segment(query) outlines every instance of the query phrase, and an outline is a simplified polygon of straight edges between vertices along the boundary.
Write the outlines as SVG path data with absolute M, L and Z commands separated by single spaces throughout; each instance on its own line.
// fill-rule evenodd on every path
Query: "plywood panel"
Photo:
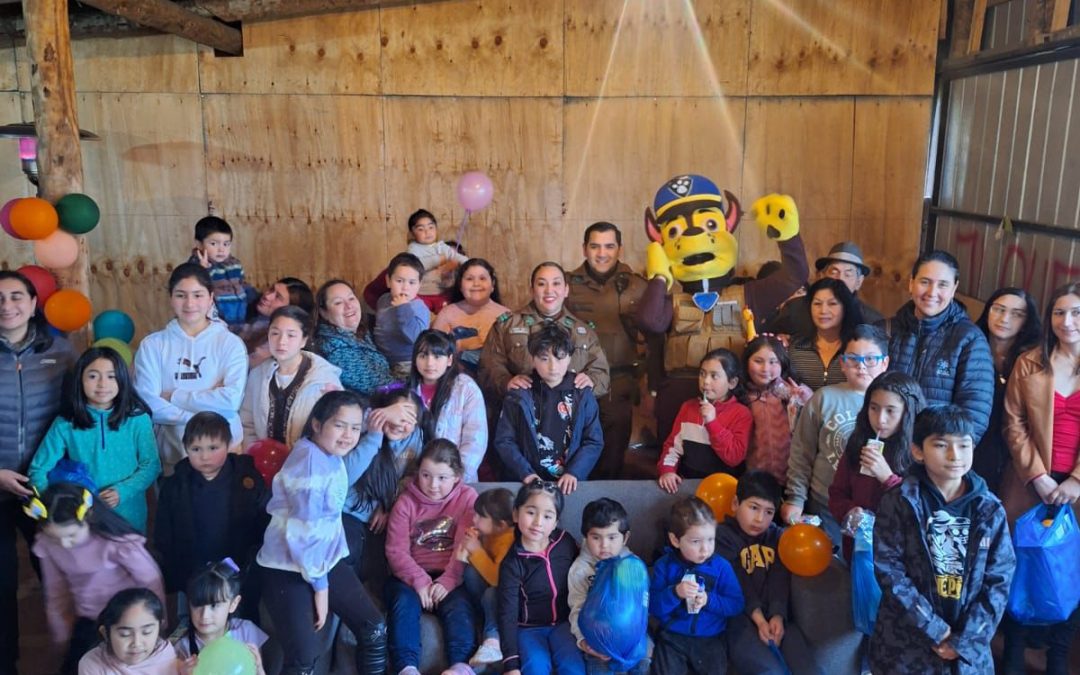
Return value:
M 449 0 L 381 9 L 383 93 L 391 94 L 508 96 L 559 96 L 564 92 L 563 61 L 563 3 L 551 1 L 535 2 L 516 2 L 512 0 Z
M 741 98 L 685 99 L 622 98 L 572 101 L 564 106 L 566 206 L 568 224 L 566 255 L 572 260 L 580 255 L 580 234 L 587 225 L 598 220 L 607 220 L 619 224 L 624 236 L 624 259 L 640 267 L 644 265 L 644 252 L 647 242 L 643 224 L 643 213 L 646 206 L 651 206 L 656 191 L 671 177 L 686 173 L 703 174 L 742 200 L 742 147 L 746 101 Z
M 566 0 L 566 90 L 570 96 L 644 96 L 691 95 L 695 96 L 742 95 L 746 90 L 747 61 L 746 56 L 749 34 L 750 1 L 699 0 L 682 2 L 647 0 Z
M 255 216 L 343 220 L 355 220 L 382 212 L 382 123 L 379 99 L 369 97 L 212 95 L 204 98 L 207 145 L 208 191 L 211 201 L 222 213 Z
M 196 48 L 192 42 L 171 35 L 156 35 L 118 39 L 107 38 L 73 40 L 72 44 L 76 89 L 80 92 L 194 93 L 199 89 Z M 29 92 L 30 84 L 29 65 L 25 47 L 18 47 L 19 88 Z
M 464 214 L 456 202 L 455 189 L 459 175 L 470 170 L 482 170 L 492 178 L 496 194 L 492 205 L 472 216 L 465 237 L 468 254 L 489 258 L 497 266 L 505 289 L 518 285 L 535 263 L 548 259 L 558 259 L 562 240 L 563 176 L 561 153 L 563 139 L 561 101 L 548 99 L 440 99 L 435 106 L 429 98 L 386 98 L 386 165 L 387 222 L 390 253 L 405 247 L 406 219 L 410 213 L 421 206 L 435 213 L 440 223 L 440 239 L 453 238 Z
M 750 93 L 776 95 L 809 94 L 932 94 L 940 0 L 853 0 L 847 3 L 828 0 L 808 0 L 796 3 L 771 0 L 755 0 L 752 12 L 748 82 Z
M 242 57 L 216 57 L 211 49 L 203 47 L 199 52 L 203 91 L 209 93 L 239 92 L 244 93 L 317 93 L 324 94 L 377 93 L 379 84 L 379 14 L 374 11 L 328 14 L 287 20 L 252 23 L 243 25 L 244 52 Z
M 167 288 L 168 277 L 175 265 L 186 261 L 190 253 L 192 241 L 192 227 L 198 216 L 182 215 L 111 213 L 103 212 L 101 224 L 87 236 L 91 298 L 95 313 L 112 308 L 121 309 L 131 315 L 136 325 L 136 341 L 162 327 L 173 317 L 169 306 Z
M 77 99 L 80 124 L 100 135 L 103 141 L 82 143 L 86 192 L 97 200 L 104 214 L 147 215 L 206 215 L 206 194 L 200 107 L 200 98 L 195 95 L 171 94 L 80 94 Z M 168 260 L 174 259 L 178 253 L 170 250 Z
M 799 209 L 802 235 L 811 259 L 837 241 L 848 239 L 850 234 L 854 114 L 854 100 L 847 98 L 784 98 L 780 99 L 750 99 L 747 106 L 746 143 L 743 172 L 744 200 L 748 206 L 757 197 L 774 192 L 786 193 L 794 198 Z M 775 256 L 775 247 L 758 237 L 749 240 L 743 237 L 744 260 L 765 260 Z M 741 227 L 753 227 L 749 222 Z
M 911 265 L 918 255 L 926 161 L 931 114 L 930 100 L 923 98 L 867 98 L 856 99 L 854 161 L 852 192 L 852 219 L 851 236 L 862 248 L 867 263 L 874 271 L 866 283 L 866 292 L 881 305 L 895 305 L 906 296 L 904 284 L 909 275 Z
M 238 256 L 245 265 L 249 283 L 258 288 L 265 288 L 282 276 L 293 276 L 305 280 L 314 289 L 329 278 L 344 278 L 361 289 L 382 268 L 389 256 L 385 233 L 386 225 L 376 212 L 372 217 L 355 220 L 343 220 L 253 216 L 228 216 L 229 221 L 240 234 Z

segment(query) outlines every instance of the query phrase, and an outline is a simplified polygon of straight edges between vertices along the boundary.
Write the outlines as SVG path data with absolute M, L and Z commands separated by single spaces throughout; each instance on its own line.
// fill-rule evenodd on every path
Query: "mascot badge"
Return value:
M 647 249 L 646 278 L 650 281 L 639 308 L 639 325 L 646 333 L 665 334 L 664 368 L 668 376 L 695 377 L 701 360 L 711 350 L 723 347 L 740 356 L 746 342 L 754 336 L 754 316 L 765 318 L 808 280 L 809 269 L 799 230 L 799 219 L 795 202 L 786 195 L 770 195 L 755 201 L 751 210 L 761 231 L 770 239 L 777 241 L 783 267 L 766 278 L 732 286 L 738 246 L 734 233 L 743 212 L 735 196 L 701 175 L 682 175 L 669 180 L 657 191 L 652 208 L 645 208 L 645 224 L 650 243 Z M 681 289 L 673 290 L 676 281 Z

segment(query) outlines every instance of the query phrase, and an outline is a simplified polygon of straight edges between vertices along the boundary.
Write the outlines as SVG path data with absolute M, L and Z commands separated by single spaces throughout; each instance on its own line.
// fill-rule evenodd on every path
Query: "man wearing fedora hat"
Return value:
M 854 242 L 844 241 L 833 245 L 827 255 L 816 260 L 815 265 L 820 277 L 829 277 L 843 282 L 856 297 L 862 311 L 864 323 L 875 325 L 884 319 L 881 313 L 858 297 L 858 291 L 871 269 L 863 261 L 861 249 Z M 814 335 L 814 328 L 807 303 L 798 296 L 788 301 L 773 318 L 766 321 L 764 332 L 790 335 L 794 337 L 809 337 Z

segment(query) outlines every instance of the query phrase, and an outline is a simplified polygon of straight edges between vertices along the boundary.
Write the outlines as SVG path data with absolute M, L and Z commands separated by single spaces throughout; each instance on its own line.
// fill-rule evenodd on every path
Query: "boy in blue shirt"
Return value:
M 650 591 L 650 614 L 659 621 L 660 627 L 655 636 L 655 649 L 653 655 L 653 671 L 665 675 L 692 673 L 699 675 L 719 675 L 727 671 L 727 652 L 723 636 L 728 619 L 741 613 L 745 603 L 731 564 L 715 551 L 717 523 L 710 507 L 696 496 L 677 501 L 672 507 L 668 526 L 671 545 L 655 563 Z

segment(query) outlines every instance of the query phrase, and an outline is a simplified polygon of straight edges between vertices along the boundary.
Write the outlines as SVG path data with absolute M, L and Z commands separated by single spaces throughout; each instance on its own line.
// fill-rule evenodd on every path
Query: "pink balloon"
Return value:
M 14 204 L 21 198 L 17 198 L 7 201 L 0 210 L 0 227 L 10 236 L 18 240 L 25 240 L 15 232 L 10 223 L 10 212 Z
M 34 241 L 34 256 L 42 266 L 53 269 L 64 269 L 73 265 L 78 258 L 79 248 L 78 240 L 70 234 L 59 229 L 45 239 Z
M 473 212 L 483 209 L 491 203 L 494 195 L 492 182 L 487 175 L 479 171 L 471 171 L 462 175 L 458 182 L 457 189 L 458 201 L 466 211 Z

